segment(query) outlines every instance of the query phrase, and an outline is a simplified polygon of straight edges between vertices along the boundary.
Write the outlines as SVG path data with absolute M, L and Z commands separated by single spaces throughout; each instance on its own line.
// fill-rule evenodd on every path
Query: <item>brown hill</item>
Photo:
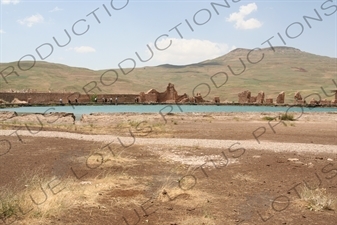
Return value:
M 84 93 L 83 86 L 88 90 L 94 87 L 94 81 L 101 90 L 96 89 L 92 92 L 99 93 L 137 93 L 154 88 L 162 92 L 169 83 L 173 83 L 180 95 L 185 93 L 190 96 L 200 92 L 204 97 L 209 92 L 207 99 L 211 99 L 215 96 L 220 96 L 221 101 L 237 101 L 237 94 L 244 90 L 250 90 L 254 96 L 260 91 L 265 91 L 266 97 L 276 98 L 278 92 L 285 91 L 286 95 L 286 102 L 292 101 L 294 93 L 301 90 L 303 97 L 313 93 L 320 93 L 322 98 L 326 98 L 321 89 L 322 86 L 326 91 L 337 88 L 331 79 L 336 79 L 337 59 L 308 53 L 295 48 L 285 47 L 274 47 L 274 50 L 270 48 L 253 51 L 246 49 L 238 48 L 221 57 L 193 64 L 180 66 L 167 64 L 153 67 L 137 68 L 127 75 L 123 75 L 120 70 L 116 69 L 119 75 L 117 80 L 114 74 L 108 73 L 100 79 L 105 70 L 95 71 L 89 69 L 72 67 L 64 65 L 39 61 L 33 68 L 25 72 L 18 72 L 19 76 L 11 75 L 6 77 L 7 83 L 0 77 L 0 91 L 18 90 L 22 91 L 29 89 L 38 91 L 67 92 L 79 92 Z M 10 63 L 0 63 L 0 69 L 2 70 L 9 66 L 17 67 L 16 62 Z M 30 66 L 32 62 L 21 62 L 21 66 Z

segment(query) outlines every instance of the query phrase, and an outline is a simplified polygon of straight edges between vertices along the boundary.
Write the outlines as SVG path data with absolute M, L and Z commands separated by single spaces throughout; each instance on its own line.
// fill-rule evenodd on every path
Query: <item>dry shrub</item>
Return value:
M 67 178 L 49 177 L 44 174 L 40 168 L 39 170 L 35 170 L 29 173 L 23 173 L 21 177 L 17 181 L 17 185 L 9 184 L 0 188 L 0 220 L 7 221 L 14 218 L 24 219 L 25 218 L 37 218 L 41 219 L 56 215 L 70 207 L 71 200 L 69 201 L 74 195 L 71 187 L 74 182 L 73 180 Z
M 322 188 L 319 188 L 312 190 L 305 186 L 301 190 L 300 194 L 301 198 L 306 204 L 306 206 L 309 210 L 313 211 L 328 210 L 335 210 L 336 208 L 336 197 L 326 192 L 326 189 Z
M 282 120 L 295 121 L 294 116 L 293 114 L 289 114 L 285 113 L 286 114 L 281 114 L 280 116 L 280 120 Z

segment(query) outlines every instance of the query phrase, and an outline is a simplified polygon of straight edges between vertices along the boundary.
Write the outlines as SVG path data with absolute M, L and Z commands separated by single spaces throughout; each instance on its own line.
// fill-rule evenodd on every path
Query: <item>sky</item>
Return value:
M 256 1 L 232 0 L 189 1 L 157 0 L 137 0 L 83 1 L 1 0 L 0 33 L 0 62 L 7 62 L 33 60 L 65 64 L 71 66 L 100 70 L 114 68 L 141 67 L 165 64 L 185 65 L 219 57 L 236 48 L 245 48 L 250 49 L 274 46 L 285 46 L 297 48 L 303 51 L 319 55 L 337 58 L 337 0 L 308 0 L 304 1 L 296 0 L 291 1 L 261 0 Z

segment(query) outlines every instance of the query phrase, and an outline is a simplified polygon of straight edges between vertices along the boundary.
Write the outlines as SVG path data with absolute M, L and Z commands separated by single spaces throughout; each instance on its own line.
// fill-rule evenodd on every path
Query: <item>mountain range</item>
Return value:
M 308 53 L 292 47 L 273 47 L 253 50 L 238 48 L 221 57 L 187 65 L 173 65 L 167 64 L 151 67 L 136 68 L 125 76 L 120 69 L 96 71 L 84 68 L 72 67 L 65 65 L 41 61 L 37 61 L 30 70 L 17 72 L 19 76 L 12 74 L 6 77 L 7 84 L 0 76 L 0 91 L 17 90 L 21 91 L 29 89 L 41 92 L 79 92 L 85 94 L 84 89 L 93 93 L 103 93 L 134 94 L 154 88 L 158 91 L 164 91 L 168 83 L 173 83 L 179 94 L 186 94 L 190 96 L 200 93 L 206 99 L 211 100 L 215 96 L 219 96 L 222 101 L 237 101 L 239 92 L 246 90 L 252 91 L 252 97 L 260 91 L 264 91 L 266 98 L 275 98 L 281 91 L 285 91 L 286 97 L 286 102 L 292 102 L 294 94 L 299 90 L 304 97 L 313 93 L 319 93 L 324 98 L 331 98 L 324 95 L 321 87 L 330 94 L 330 90 L 337 89 L 336 83 L 337 79 L 337 59 Z M 17 67 L 17 62 L 10 63 L 0 63 L 0 72 L 9 66 Z M 19 63 L 23 67 L 30 67 L 33 62 L 25 61 Z M 98 88 L 91 90 L 96 84 Z M 123 68 L 124 72 L 130 70 Z

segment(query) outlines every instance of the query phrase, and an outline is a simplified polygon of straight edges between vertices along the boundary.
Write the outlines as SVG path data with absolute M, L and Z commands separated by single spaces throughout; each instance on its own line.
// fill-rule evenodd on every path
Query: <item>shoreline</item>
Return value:
M 125 102 L 121 103 L 82 103 L 68 104 L 70 103 L 65 104 L 49 103 L 33 104 L 21 103 L 4 103 L 0 104 L 0 109 L 3 108 L 8 108 L 29 107 L 33 107 L 56 106 L 74 106 L 72 107 L 79 106 L 110 106 L 117 105 L 115 106 L 122 105 L 169 105 L 190 106 L 194 105 L 199 106 L 247 106 L 282 107 L 296 107 L 317 108 L 315 107 L 322 108 L 337 108 L 337 104 L 293 104 L 289 103 L 279 104 L 270 104 L 248 103 L 216 103 L 212 102 L 196 103 L 154 103 L 156 102 L 140 103 Z
M 70 124 L 74 124 L 79 122 L 84 123 L 89 122 L 99 124 L 103 121 L 110 123 L 110 121 L 114 121 L 118 118 L 120 121 L 129 120 L 137 120 L 146 118 L 148 120 L 164 120 L 184 117 L 185 119 L 189 118 L 190 120 L 201 119 L 209 117 L 216 118 L 220 120 L 226 121 L 230 120 L 251 122 L 262 121 L 269 121 L 278 120 L 278 117 L 284 114 L 291 114 L 294 118 L 294 122 L 308 121 L 315 122 L 337 121 L 335 118 L 337 114 L 337 112 L 325 111 L 321 112 L 313 111 L 291 112 L 283 111 L 266 111 L 258 112 L 260 111 L 250 112 L 251 111 L 243 112 L 189 112 L 162 112 L 164 113 L 156 112 L 103 112 L 81 113 L 58 112 L 52 111 L 43 113 L 37 112 L 27 112 L 5 111 L 0 111 L 0 123 L 13 121 L 20 122 L 34 121 L 37 123 L 51 121 L 54 119 L 59 123 Z M 40 118 L 39 122 L 36 118 Z

